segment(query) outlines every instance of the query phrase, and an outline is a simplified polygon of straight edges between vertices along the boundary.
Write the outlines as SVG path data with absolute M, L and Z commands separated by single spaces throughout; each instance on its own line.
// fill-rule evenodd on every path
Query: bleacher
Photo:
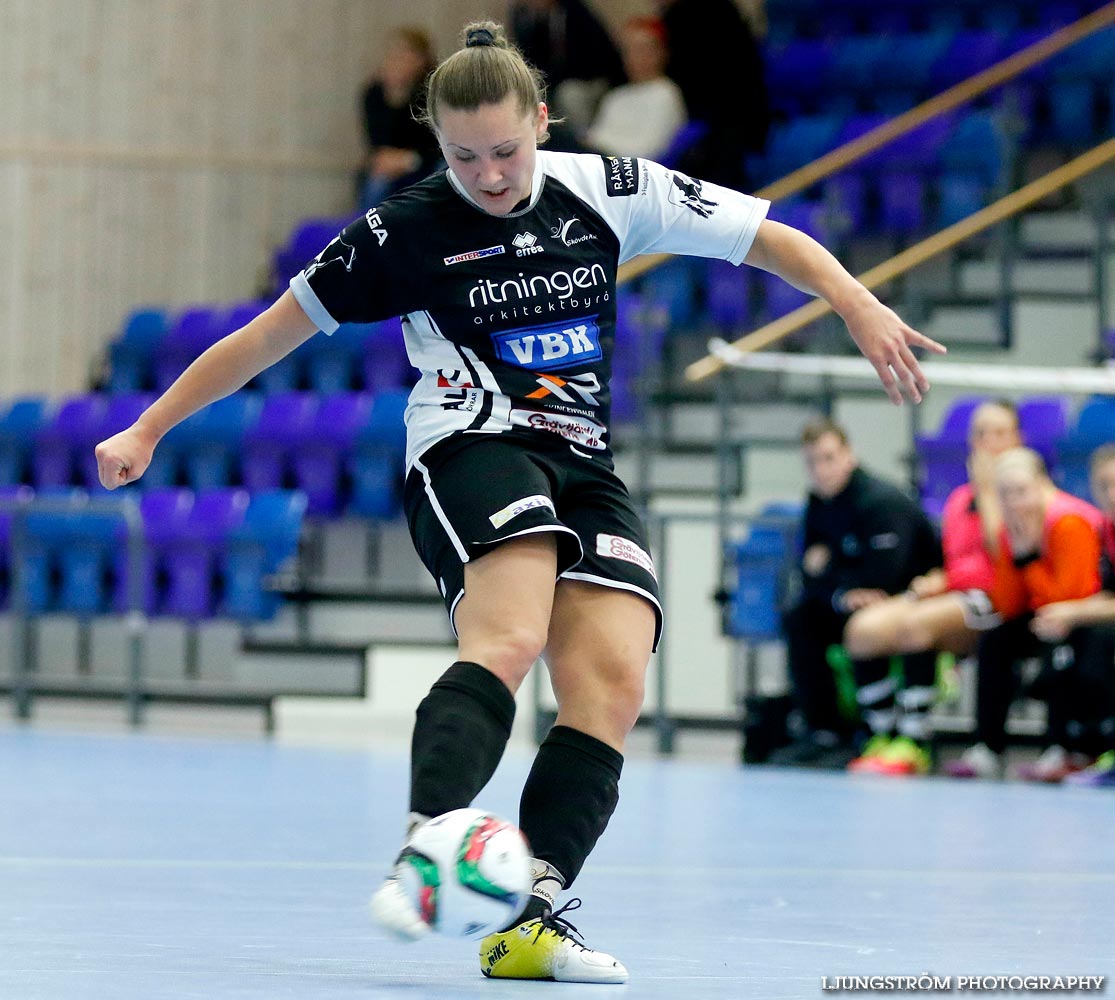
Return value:
M 398 522 L 404 444 L 402 418 L 412 377 L 398 320 L 373 324 L 345 324 L 330 337 L 316 335 L 241 391 L 186 420 L 165 437 L 145 478 L 125 492 L 136 495 L 149 546 L 142 589 L 145 614 L 192 623 L 221 619 L 244 623 L 272 620 L 281 606 L 274 575 L 295 563 L 308 528 L 355 519 L 373 526 Z M 10 532 L 13 507 L 38 498 L 66 498 L 71 510 L 26 519 L 26 544 L 34 554 L 20 578 L 21 605 L 33 614 L 113 615 L 126 606 L 127 572 L 117 553 L 120 523 L 80 508 L 104 494 L 98 485 L 93 445 L 126 426 L 206 348 L 266 309 L 270 298 L 176 309 L 144 305 L 123 319 L 109 349 L 101 390 L 62 399 L 0 399 L 0 544 Z M 776 119 L 766 152 L 748 164 L 756 184 L 773 181 L 1095 8 L 1093 3 L 982 5 L 971 2 L 823 5 L 817 0 L 770 0 L 767 66 Z M 969 108 L 939 117 L 841 173 L 773 206 L 770 214 L 853 256 L 879 236 L 890 249 L 967 216 L 1017 180 L 1028 151 L 1073 149 L 1113 130 L 1115 103 L 1109 68 L 1115 64 L 1115 31 L 1108 28 Z M 808 297 L 768 273 L 714 261 L 678 258 L 620 289 L 612 400 L 619 448 L 629 444 L 655 402 L 668 409 L 677 366 L 666 364 L 664 386 L 648 376 L 686 340 L 703 345 L 709 333 L 734 334 L 786 314 Z M 1025 432 L 1068 490 L 1087 494 L 1086 458 L 1096 444 L 1115 436 L 1115 407 L 1107 400 L 1032 399 L 1020 407 Z M 957 404 L 935 432 L 915 439 L 922 502 L 933 513 L 964 473 L 965 404 Z M 272 296 L 333 237 L 348 219 L 325 217 L 299 223 L 273 255 Z M 773 567 L 781 526 L 742 542 L 737 557 Z M 770 632 L 768 599 L 779 593 L 769 578 L 751 595 Z M 0 562 L 0 607 L 11 607 L 11 575 Z M 747 611 L 736 606 L 727 634 L 747 633 Z M 316 583 L 301 576 L 286 592 L 312 598 Z M 663 449 L 685 447 L 666 438 Z

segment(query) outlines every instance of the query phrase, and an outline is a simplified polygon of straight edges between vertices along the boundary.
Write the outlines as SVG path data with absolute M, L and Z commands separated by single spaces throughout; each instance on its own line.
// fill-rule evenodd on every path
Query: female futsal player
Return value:
M 634 158 L 537 152 L 549 124 L 540 79 L 492 22 L 467 27 L 465 46 L 440 64 L 429 80 L 428 115 L 449 168 L 387 200 L 348 226 L 312 261 L 268 311 L 205 352 L 133 426 L 97 446 L 101 482 L 110 489 L 140 478 L 160 437 L 186 416 L 243 385 L 318 331 L 402 315 L 409 357 L 422 374 L 408 405 L 406 512 L 416 547 L 443 594 L 459 642 L 457 659 L 419 705 L 412 743 L 410 824 L 469 804 L 492 776 L 511 730 L 516 692 L 537 657 L 544 656 L 559 705 L 557 722 L 540 747 L 522 793 L 519 822 L 534 851 L 534 895 L 517 926 L 483 940 L 479 957 L 485 976 L 588 982 L 625 982 L 622 963 L 580 944 L 552 905 L 556 894 L 573 882 L 616 807 L 624 741 L 641 708 L 645 670 L 662 625 L 658 589 L 644 530 L 613 465 L 609 444 L 609 377 L 615 327 L 617 265 L 638 254 L 660 251 L 716 257 L 765 268 L 832 303 L 896 404 L 904 392 L 917 402 L 928 386 L 910 347 L 944 349 L 910 328 L 847 273 L 825 249 L 800 232 L 766 220 L 767 203 Z M 397 935 L 416 938 L 428 930 L 391 877 L 372 899 L 373 916 Z

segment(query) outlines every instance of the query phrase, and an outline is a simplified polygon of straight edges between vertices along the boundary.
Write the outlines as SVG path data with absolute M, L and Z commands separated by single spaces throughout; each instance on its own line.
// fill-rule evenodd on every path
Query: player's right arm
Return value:
M 283 358 L 315 333 L 318 328 L 307 316 L 288 289 L 272 306 L 245 326 L 223 338 L 198 357 L 166 391 L 138 419 L 132 426 L 100 443 L 96 448 L 100 483 L 110 490 L 138 480 L 150 463 L 155 447 L 170 429 L 195 412 L 241 388 L 257 374 Z

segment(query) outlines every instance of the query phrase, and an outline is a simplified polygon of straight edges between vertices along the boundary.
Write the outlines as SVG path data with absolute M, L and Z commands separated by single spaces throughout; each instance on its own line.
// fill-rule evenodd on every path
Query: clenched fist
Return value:
M 95 447 L 100 483 L 105 489 L 111 490 L 138 480 L 150 464 L 157 440 L 137 426 L 133 425 L 127 429 L 107 439 Z

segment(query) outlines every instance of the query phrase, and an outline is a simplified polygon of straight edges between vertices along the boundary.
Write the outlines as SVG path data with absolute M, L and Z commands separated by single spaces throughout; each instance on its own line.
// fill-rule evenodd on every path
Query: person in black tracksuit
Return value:
M 936 532 L 926 515 L 906 493 L 860 468 L 844 429 L 829 419 L 812 420 L 803 431 L 802 444 L 812 486 L 804 519 L 801 598 L 783 616 L 793 700 L 807 731 L 802 740 L 781 756 L 809 758 L 850 739 L 856 723 L 843 717 L 839 709 L 834 675 L 826 656 L 827 648 L 840 642 L 845 625 L 853 612 L 885 597 L 903 592 L 914 577 L 942 564 L 942 554 Z M 889 659 L 882 658 L 854 663 L 859 704 L 865 721 L 874 733 L 894 727 L 895 691 L 889 676 Z M 935 653 L 906 656 L 906 691 L 934 685 Z

